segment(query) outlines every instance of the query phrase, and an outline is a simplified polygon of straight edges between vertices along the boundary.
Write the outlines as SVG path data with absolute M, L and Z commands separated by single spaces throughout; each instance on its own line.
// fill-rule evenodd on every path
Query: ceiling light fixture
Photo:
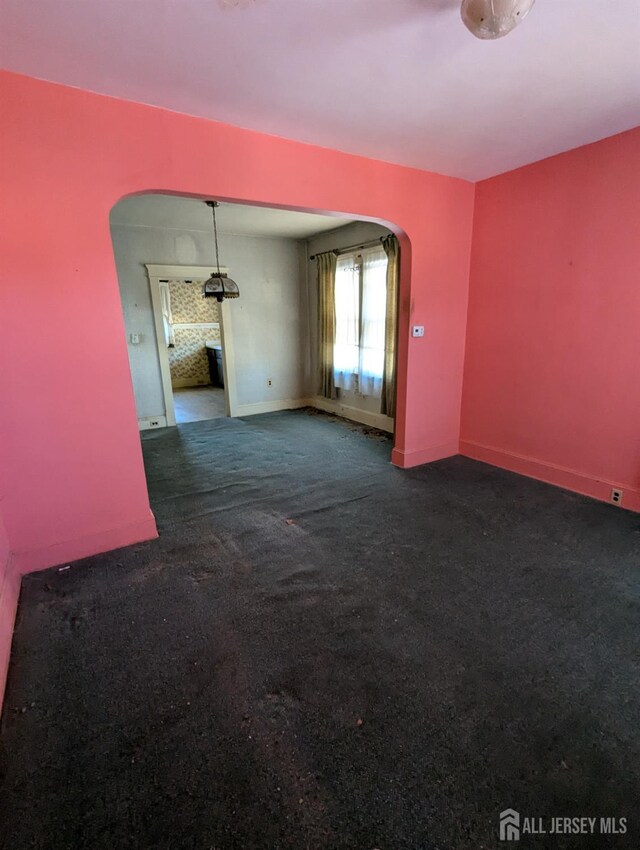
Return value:
M 222 302 L 224 298 L 239 298 L 239 286 L 224 273 L 220 272 L 216 217 L 216 209 L 219 204 L 217 201 L 209 201 L 205 203 L 212 209 L 215 247 L 216 266 L 217 271 L 211 273 L 211 277 L 205 281 L 203 289 L 203 297 L 215 297 L 218 302 Z
M 535 0 L 462 0 L 461 9 L 461 16 L 465 25 L 473 35 L 480 39 L 496 39 L 505 36 L 518 26 L 530 11 L 534 4 Z

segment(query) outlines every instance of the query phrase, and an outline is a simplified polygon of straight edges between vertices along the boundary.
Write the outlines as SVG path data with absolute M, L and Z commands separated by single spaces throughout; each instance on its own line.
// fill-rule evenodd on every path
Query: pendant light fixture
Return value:
M 496 39 L 505 36 L 518 26 L 530 11 L 534 4 L 535 0 L 462 0 L 461 15 L 464 24 L 474 36 L 480 39 Z
M 218 302 L 222 302 L 225 298 L 239 298 L 239 286 L 224 273 L 220 272 L 217 231 L 216 214 L 216 209 L 219 204 L 217 201 L 209 201 L 205 203 L 212 209 L 215 249 L 216 267 L 217 271 L 211 273 L 211 277 L 205 281 L 203 289 L 203 297 L 215 297 Z

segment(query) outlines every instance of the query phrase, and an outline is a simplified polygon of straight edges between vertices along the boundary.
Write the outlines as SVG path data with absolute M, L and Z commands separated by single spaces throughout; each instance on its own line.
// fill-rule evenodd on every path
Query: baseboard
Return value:
M 394 419 L 380 414 L 372 413 L 353 407 L 341 404 L 340 402 L 319 397 L 312 398 L 284 399 L 248 404 L 238 404 L 233 411 L 233 417 L 240 417 L 300 408 L 305 407 L 311 407 L 349 419 L 390 433 L 394 432 Z
M 450 442 L 429 447 L 424 449 L 408 450 L 393 449 L 391 459 L 392 463 L 401 468 L 410 468 L 450 457 L 458 454 L 458 446 L 457 442 Z
M 233 415 L 235 418 L 260 414 L 300 408 L 308 406 L 310 402 L 306 399 L 281 399 L 279 400 L 247 404 L 240 404 L 236 405 Z
M 138 426 L 140 431 L 158 428 L 162 428 L 167 426 L 167 421 L 166 416 L 162 415 L 151 417 L 145 417 L 138 419 Z
M 60 564 L 103 553 L 137 543 L 157 538 L 158 534 L 153 514 L 149 511 L 148 517 L 134 523 L 83 537 L 54 544 L 47 547 L 16 552 L 13 556 L 13 565 L 20 575 L 42 570 Z
M 462 440 L 460 444 L 460 454 L 543 482 L 609 503 L 612 489 L 623 490 L 623 502 L 616 506 L 640 513 L 640 492 L 624 483 L 597 478 L 581 472 L 526 456 L 502 450 L 471 441 Z
M 7 560 L 0 568 L 0 713 L 3 703 L 10 658 L 13 634 L 18 604 L 21 577 L 10 554 Z
M 393 434 L 395 425 L 394 419 L 383 414 L 370 412 L 351 406 L 343 404 L 336 400 L 327 399 L 322 397 L 316 397 L 307 400 L 306 405 L 310 406 L 328 413 L 332 413 L 350 420 Z

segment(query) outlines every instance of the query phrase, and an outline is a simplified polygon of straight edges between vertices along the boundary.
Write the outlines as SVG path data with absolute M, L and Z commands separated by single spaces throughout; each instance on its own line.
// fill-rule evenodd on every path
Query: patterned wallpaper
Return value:
M 169 362 L 172 381 L 174 385 L 186 386 L 191 385 L 186 381 L 191 381 L 195 385 L 209 382 L 208 362 L 205 347 L 205 341 L 211 339 L 221 340 L 219 331 L 210 328 L 201 330 L 197 329 L 175 329 L 175 348 L 168 348 Z
M 210 323 L 219 321 L 219 306 L 215 298 L 203 298 L 202 293 L 202 283 L 187 283 L 179 281 L 169 281 L 169 288 L 173 323 L 188 323 L 203 322 Z
M 206 328 L 198 329 L 184 329 L 174 328 L 175 347 L 167 349 L 173 386 L 185 386 L 209 383 L 208 362 L 205 347 L 205 340 L 221 341 L 219 329 Z M 169 286 L 173 324 L 199 322 L 210 323 L 219 322 L 219 303 L 211 298 L 206 299 L 202 297 L 202 283 L 186 283 L 178 281 L 170 281 Z

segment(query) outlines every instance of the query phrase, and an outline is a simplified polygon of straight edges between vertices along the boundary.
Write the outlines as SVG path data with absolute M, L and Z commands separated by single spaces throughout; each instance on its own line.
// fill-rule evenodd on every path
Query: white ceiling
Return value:
M 263 207 L 225 203 L 221 203 L 216 212 L 217 223 L 219 232 L 265 237 L 304 239 L 325 231 L 333 230 L 349 223 L 350 219 Z M 119 202 L 111 212 L 111 223 L 117 225 L 151 227 L 198 231 L 213 234 L 212 211 L 204 202 L 192 199 L 158 194 L 148 194 L 127 198 Z
M 0 65 L 6 69 L 325 146 L 475 180 L 483 178 L 640 124 L 640 2 L 636 0 L 538 0 L 523 24 L 506 38 L 486 43 L 473 38 L 460 21 L 458 0 L 1 0 Z

